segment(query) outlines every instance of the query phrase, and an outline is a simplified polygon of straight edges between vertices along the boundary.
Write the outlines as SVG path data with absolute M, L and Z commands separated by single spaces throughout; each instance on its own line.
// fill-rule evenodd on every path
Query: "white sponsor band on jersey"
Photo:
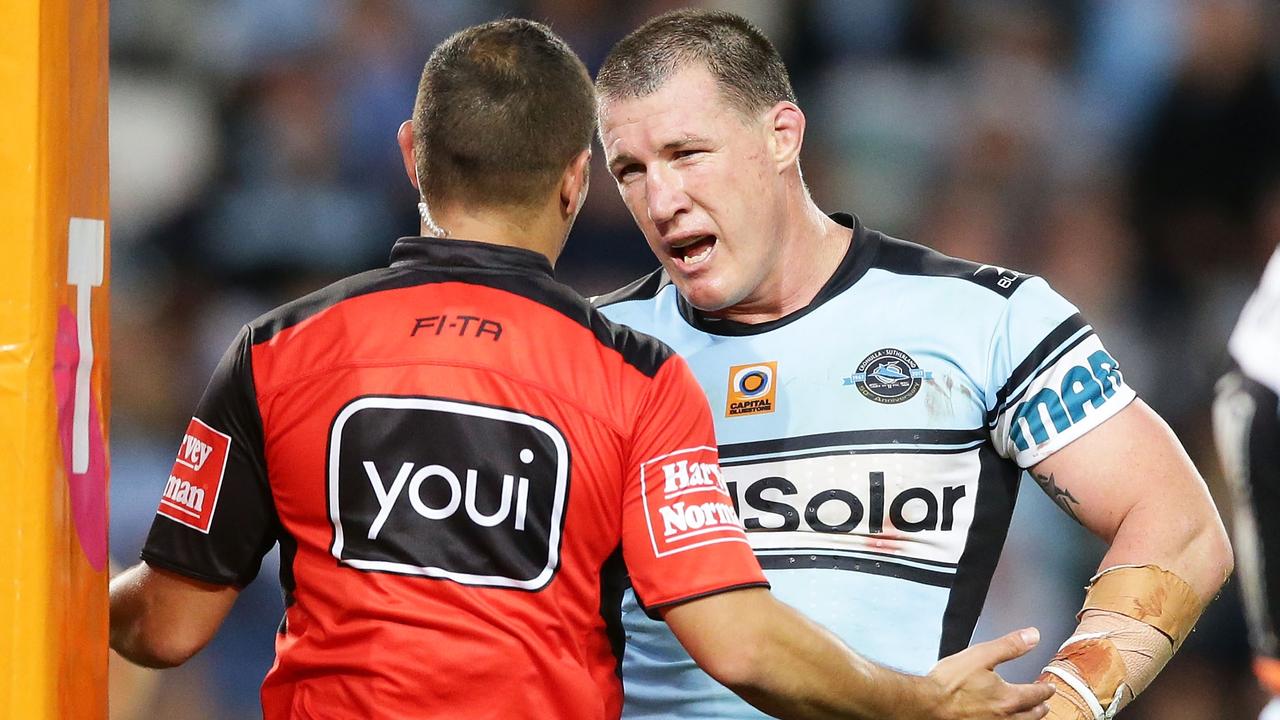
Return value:
M 980 465 L 980 448 L 963 448 L 941 453 L 879 453 L 849 454 L 837 451 L 829 455 L 767 459 L 725 468 L 726 487 L 754 549 L 806 548 L 834 552 L 872 552 L 913 557 L 926 562 L 956 563 L 961 558 L 974 518 Z

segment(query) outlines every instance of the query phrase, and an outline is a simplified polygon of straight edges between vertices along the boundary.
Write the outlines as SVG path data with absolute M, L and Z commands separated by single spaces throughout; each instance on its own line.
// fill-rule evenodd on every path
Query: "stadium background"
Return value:
M 1127 381 L 1174 426 L 1219 498 L 1224 497 L 1207 421 L 1213 381 L 1225 367 L 1224 339 L 1280 233 L 1280 38 L 1276 5 L 1262 0 L 854 0 L 724 1 L 703 3 L 744 13 L 767 31 L 788 63 L 809 125 L 801 167 L 822 208 L 857 212 L 868 225 L 963 257 L 1041 274 L 1086 313 L 1125 368 Z M 611 43 L 647 17 L 686 3 L 652 0 L 111 0 L 111 124 L 113 283 L 111 551 L 118 564 L 135 561 L 187 418 L 213 366 L 240 324 L 272 306 L 349 273 L 381 264 L 396 236 L 416 234 L 415 196 L 404 177 L 393 135 L 409 114 L 420 68 L 436 42 L 463 26 L 505 15 L 548 21 L 595 70 Z M 117 674 L 113 718 L 257 718 L 257 685 L 271 663 L 273 634 L 281 612 L 274 554 L 210 647 L 183 668 L 142 678 L 156 693 L 130 704 L 121 689 L 133 680 Z M 1067 520 L 1028 481 L 978 635 L 983 638 L 1026 623 L 1040 625 L 1047 638 L 1064 638 L 1103 546 Z M 1125 717 L 1170 720 L 1255 718 L 1262 701 L 1249 672 L 1243 622 L 1233 582 L 1210 610 L 1175 662 Z M 558 269 L 559 277 L 587 294 L 611 289 L 655 266 L 596 155 L 595 184 Z M 1033 658 L 1005 668 L 1009 678 L 1031 678 L 1057 642 L 1049 639 Z M 867 312 L 893 313 L 890 299 Z

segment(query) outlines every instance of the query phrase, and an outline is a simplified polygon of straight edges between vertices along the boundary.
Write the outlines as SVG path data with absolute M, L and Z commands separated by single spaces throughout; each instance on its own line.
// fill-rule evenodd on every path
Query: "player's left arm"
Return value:
M 237 587 L 207 583 L 150 566 L 144 561 L 113 577 L 110 586 L 110 645 L 116 652 L 133 663 L 152 668 L 167 668 L 182 664 L 211 641 L 239 594 Z
M 1028 469 L 1033 478 L 1060 508 L 1110 545 L 1087 594 L 1079 627 L 1047 668 L 1044 678 L 1059 686 L 1049 718 L 1109 718 L 1147 686 L 1181 644 L 1208 602 L 1214 597 L 1232 570 L 1233 558 L 1225 530 L 1202 478 L 1168 425 L 1141 400 L 1135 399 L 1111 418 Z
M 1204 605 L 1217 593 L 1232 569 L 1232 554 L 1222 521 L 1200 475 L 1169 426 L 1139 398 L 1134 400 L 1116 415 L 1029 469 L 1030 474 L 1045 493 L 1066 513 L 1111 545 L 1098 570 L 1129 564 L 1155 564 L 1185 581 Z

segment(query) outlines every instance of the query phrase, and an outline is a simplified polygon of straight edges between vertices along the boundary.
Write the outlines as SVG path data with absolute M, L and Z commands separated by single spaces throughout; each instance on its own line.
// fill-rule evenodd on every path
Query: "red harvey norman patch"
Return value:
M 192 418 L 182 442 L 158 509 L 159 514 L 207 534 L 209 530 L 224 474 L 231 441 L 229 436 L 215 430 L 197 418 Z
M 641 484 L 644 495 L 646 520 L 655 555 L 660 557 L 719 542 L 748 542 L 724 482 L 715 448 L 705 446 L 680 450 L 648 461 L 641 466 Z

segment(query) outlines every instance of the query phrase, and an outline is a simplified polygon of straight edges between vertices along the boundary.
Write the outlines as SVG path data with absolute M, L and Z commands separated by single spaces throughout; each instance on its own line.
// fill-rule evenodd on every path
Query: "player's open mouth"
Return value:
M 669 251 L 675 259 L 685 266 L 693 266 L 705 261 L 711 254 L 717 242 L 715 235 L 704 235 L 691 238 L 679 246 L 672 246 Z

